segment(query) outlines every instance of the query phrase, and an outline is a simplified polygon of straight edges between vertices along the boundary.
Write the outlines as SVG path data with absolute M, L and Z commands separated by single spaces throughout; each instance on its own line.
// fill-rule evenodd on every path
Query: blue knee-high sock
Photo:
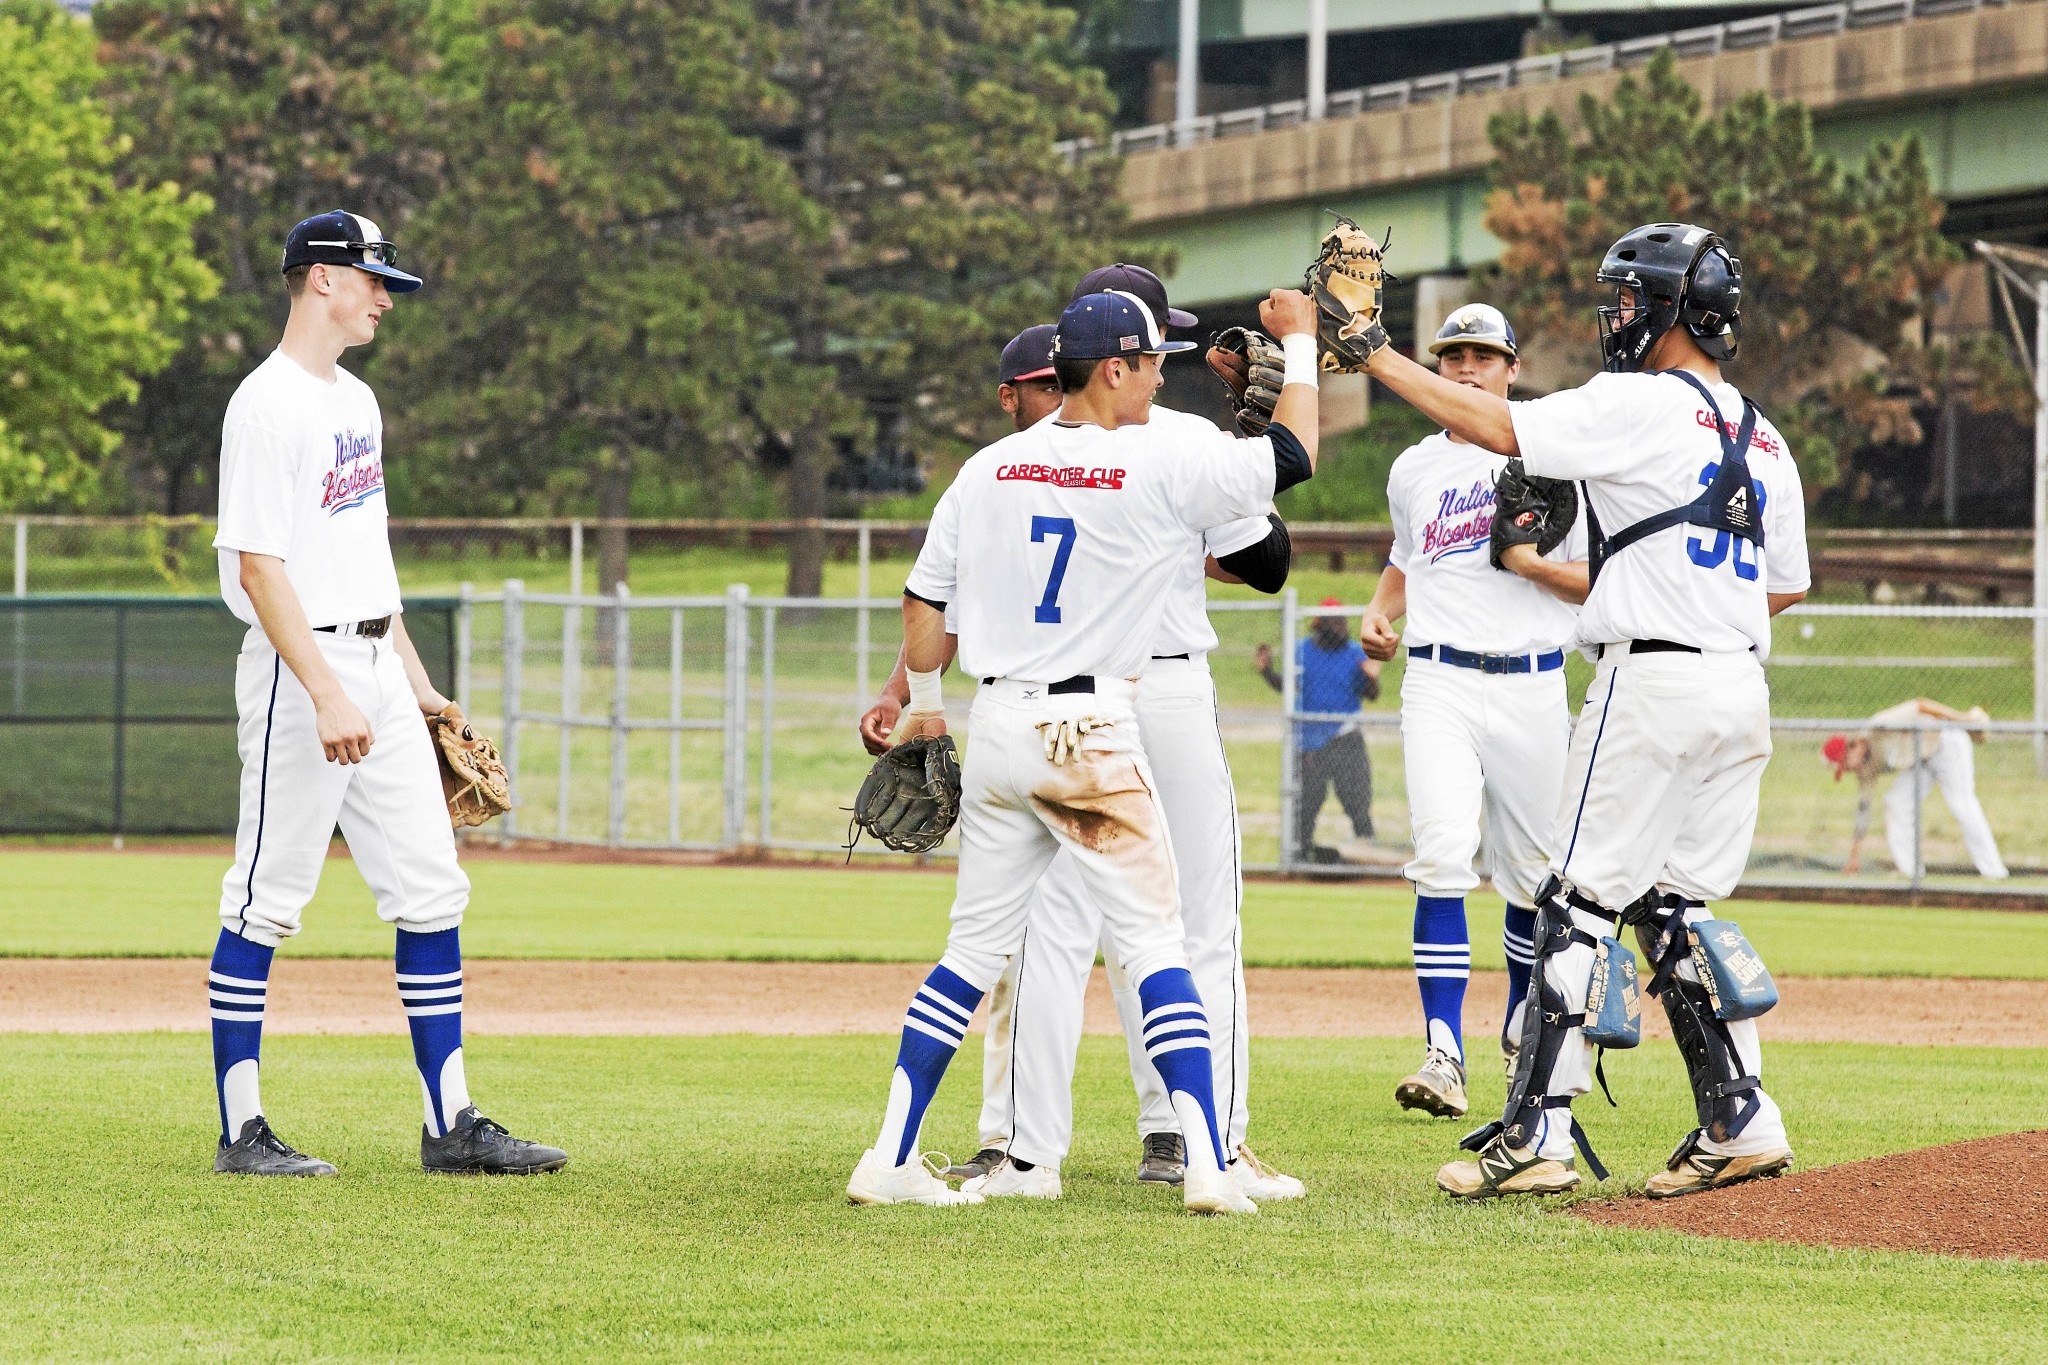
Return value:
M 925 1112 L 984 994 L 944 965 L 936 965 L 912 999 L 907 1009 L 892 1081 L 890 1097 L 876 1151 L 899 1167 L 912 1159 Z
M 458 929 L 428 933 L 397 931 L 395 955 L 397 989 L 408 1021 L 418 1071 L 423 1085 L 426 1128 L 432 1136 L 444 1136 L 454 1116 L 469 1104 L 462 1060 L 462 971 Z
M 1415 970 L 1425 1017 L 1429 1045 L 1447 1052 L 1462 1062 L 1462 1008 L 1470 970 L 1470 948 L 1463 897 L 1417 896 L 1413 946 Z
M 1196 1101 L 1206 1122 L 1211 1148 L 1219 1169 L 1227 1164 L 1215 1107 L 1209 1022 L 1190 972 L 1184 968 L 1164 968 L 1151 973 L 1138 984 L 1144 1048 L 1169 1095 L 1179 1092 Z
M 224 1142 L 231 1143 L 240 1136 L 239 1128 L 262 1113 L 257 1078 L 263 1017 L 267 996 L 267 980 L 275 950 L 222 929 L 211 960 L 208 987 L 216 1080 Z
M 1509 986 L 1502 1038 L 1517 1036 L 1518 1017 L 1529 987 L 1534 961 L 1533 935 L 1536 921 L 1536 910 L 1510 904 L 1506 907 L 1503 934 L 1503 942 Z

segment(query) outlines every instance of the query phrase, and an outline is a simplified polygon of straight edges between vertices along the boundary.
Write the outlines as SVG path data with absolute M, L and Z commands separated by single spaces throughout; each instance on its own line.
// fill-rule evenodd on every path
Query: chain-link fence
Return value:
M 475 713 L 502 731 L 517 783 L 514 836 L 629 846 L 829 851 L 845 844 L 847 805 L 868 764 L 855 725 L 894 663 L 901 631 L 897 599 L 769 599 L 735 588 L 722 597 L 620 598 L 527 593 L 515 582 L 505 592 L 465 598 L 461 688 Z M 1767 773 L 1750 879 L 1758 884 L 1941 883 L 1980 877 L 1966 839 L 1972 790 L 2013 879 L 2001 886 L 2048 891 L 2048 814 L 2031 661 L 2033 611 L 2025 608 L 1800 606 L 1779 619 L 1770 667 L 1777 753 Z M 1235 782 L 1248 868 L 1327 876 L 1396 873 L 1410 855 L 1398 704 L 1404 658 L 1386 663 L 1346 710 L 1310 711 L 1303 703 L 1303 666 L 1327 643 L 1312 622 L 1341 622 L 1344 650 L 1362 606 L 1302 607 L 1291 593 L 1274 600 L 1213 602 L 1219 718 Z M 1982 716 L 1963 729 L 1934 719 L 1871 719 L 1918 697 Z M 1866 738 L 1880 758 L 1838 779 L 1822 751 L 1836 734 L 1847 744 Z M 1593 672 L 1590 661 L 1568 654 L 1566 680 L 1575 711 Z M 966 747 L 973 741 L 957 677 L 952 717 Z M 1861 805 L 1869 828 L 1854 873 L 1849 865 Z

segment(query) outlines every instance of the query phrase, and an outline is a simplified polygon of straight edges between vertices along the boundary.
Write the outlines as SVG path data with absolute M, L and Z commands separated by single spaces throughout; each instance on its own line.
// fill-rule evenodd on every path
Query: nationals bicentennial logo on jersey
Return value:
M 383 491 L 384 481 L 379 442 L 374 435 L 358 433 L 352 428 L 334 433 L 334 457 L 332 467 L 324 474 L 321 508 L 331 516 L 358 506 Z
M 1433 563 L 1454 555 L 1470 552 L 1486 545 L 1490 537 L 1496 498 L 1491 484 L 1476 479 L 1468 488 L 1452 488 L 1441 491 L 1437 514 L 1424 526 L 1420 550 Z

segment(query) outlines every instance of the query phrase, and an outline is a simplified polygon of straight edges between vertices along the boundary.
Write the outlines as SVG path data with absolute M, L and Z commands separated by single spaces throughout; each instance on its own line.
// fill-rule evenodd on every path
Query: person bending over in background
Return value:
M 1821 753 L 1839 781 L 1844 772 L 1854 772 L 1859 782 L 1859 800 L 1854 834 L 1844 872 L 1859 872 L 1861 846 L 1869 827 L 1871 807 L 1878 779 L 1886 770 L 1900 774 L 1886 797 L 1886 839 L 1892 859 L 1902 876 L 1924 875 L 1925 869 L 1916 837 L 1917 812 L 1936 783 L 1961 829 L 1965 845 L 1980 875 L 1995 880 L 2009 876 L 1982 805 L 1975 792 L 1972 741 L 1982 743 L 1985 732 L 1969 723 L 1989 720 L 1981 706 L 1965 712 L 1926 698 L 1915 698 L 1876 713 L 1866 731 L 1852 738 L 1837 734 L 1826 739 Z

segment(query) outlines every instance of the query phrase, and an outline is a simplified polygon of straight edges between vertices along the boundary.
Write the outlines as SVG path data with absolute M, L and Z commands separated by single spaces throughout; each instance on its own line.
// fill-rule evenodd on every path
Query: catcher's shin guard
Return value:
M 1685 919 L 1688 911 L 1703 909 L 1703 903 L 1654 889 L 1627 909 L 1623 922 L 1632 924 L 1653 972 L 1645 991 L 1662 1004 L 1685 1063 L 1696 1106 L 1699 1126 L 1682 1144 L 1670 1163 L 1676 1167 L 1704 1135 L 1717 1143 L 1731 1141 L 1739 1135 L 1761 1107 L 1757 1097 L 1761 1080 L 1746 1067 L 1726 1023 L 1716 1016 L 1712 992 L 1691 975 L 1690 948 Z
M 1520 1019 L 1520 1042 L 1502 1119 L 1467 1135 L 1460 1145 L 1475 1152 L 1498 1136 L 1512 1149 L 1527 1149 L 1540 1140 L 1545 1113 L 1558 1110 L 1570 1111 L 1572 1096 L 1549 1094 L 1558 1059 L 1573 1030 L 1582 1029 L 1587 1019 L 1583 1011 L 1571 1012 L 1566 995 L 1552 979 L 1551 959 L 1575 944 L 1594 948 L 1599 940 L 1572 923 L 1573 908 L 1612 921 L 1613 915 L 1565 888 L 1553 874 L 1538 892 L 1532 977 Z M 1605 1180 L 1608 1174 L 1575 1116 L 1570 1119 L 1570 1134 L 1596 1180 Z

